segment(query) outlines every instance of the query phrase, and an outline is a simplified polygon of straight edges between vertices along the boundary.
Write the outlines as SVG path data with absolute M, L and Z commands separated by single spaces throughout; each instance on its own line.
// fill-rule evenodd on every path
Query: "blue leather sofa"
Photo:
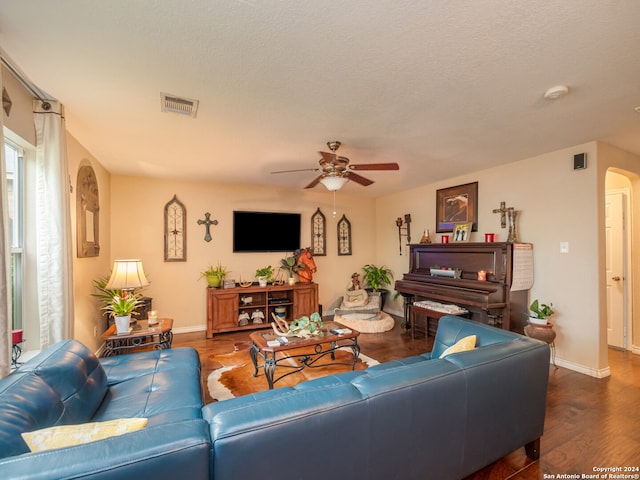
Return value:
M 543 432 L 549 364 L 549 346 L 542 342 L 457 317 L 445 316 L 440 319 L 432 353 L 380 364 L 366 370 L 334 375 L 303 383 L 292 388 L 286 387 L 210 404 L 204 407 L 203 416 L 210 423 L 212 448 L 211 480 L 250 478 L 303 479 L 308 480 L 334 478 L 359 480 L 364 479 L 461 479 L 524 445 L 528 455 L 535 459 L 539 454 L 539 440 Z M 468 335 L 477 335 L 477 349 L 438 358 L 445 349 Z
M 182 348 L 118 356 L 99 360 L 82 344 L 71 339 L 56 344 L 24 364 L 15 372 L 0 381 L 0 479 L 55 479 L 78 478 L 103 479 L 208 479 L 210 464 L 210 441 L 208 424 L 202 417 L 202 396 L 199 357 L 194 349 Z M 103 421 L 130 417 L 144 417 L 149 419 L 147 427 L 139 431 L 82 445 L 35 453 L 31 453 L 19 434 L 51 426 Z

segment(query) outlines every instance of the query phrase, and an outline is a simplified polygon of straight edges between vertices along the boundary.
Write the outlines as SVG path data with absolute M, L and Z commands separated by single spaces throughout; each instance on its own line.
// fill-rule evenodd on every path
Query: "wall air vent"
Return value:
M 199 101 L 191 99 L 179 97 L 171 94 L 161 93 L 161 111 L 164 112 L 174 113 L 195 118 L 197 112 Z

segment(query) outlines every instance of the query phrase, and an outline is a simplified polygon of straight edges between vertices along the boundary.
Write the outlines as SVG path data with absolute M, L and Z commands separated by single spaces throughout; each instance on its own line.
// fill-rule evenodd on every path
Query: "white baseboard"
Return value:
M 206 325 L 203 325 L 199 326 L 191 326 L 185 327 L 173 328 L 172 331 L 175 334 L 190 333 L 197 332 L 206 331 Z
M 610 366 L 602 369 L 595 369 L 561 359 L 557 358 L 556 357 L 555 362 L 557 366 L 565 368 L 590 376 L 597 378 L 603 378 L 607 377 L 611 375 Z

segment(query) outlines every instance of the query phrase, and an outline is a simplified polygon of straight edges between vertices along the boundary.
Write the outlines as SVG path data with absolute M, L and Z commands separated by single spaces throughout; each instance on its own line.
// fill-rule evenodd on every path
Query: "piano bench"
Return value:
M 438 326 L 438 320 L 443 316 L 452 314 L 434 310 L 421 306 L 412 304 L 408 306 L 409 312 L 409 320 L 412 340 L 416 338 L 416 331 L 424 332 L 424 336 L 426 339 L 429 335 L 434 336 Z M 424 317 L 425 321 L 424 324 L 424 330 L 419 330 L 417 324 L 418 317 Z M 465 318 L 470 318 L 470 313 L 458 314 L 456 315 Z M 431 330 L 430 325 L 429 320 L 436 320 Z

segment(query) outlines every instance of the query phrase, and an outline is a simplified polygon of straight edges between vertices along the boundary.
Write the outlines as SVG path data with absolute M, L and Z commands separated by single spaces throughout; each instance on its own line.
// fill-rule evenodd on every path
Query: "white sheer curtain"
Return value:
M 0 107 L 0 378 L 7 376 L 10 370 L 11 354 L 11 334 L 12 326 L 11 303 L 11 273 L 10 252 L 11 248 L 7 207 L 8 198 L 5 168 L 3 127 L 4 125 L 4 111 Z M 0 68 L 0 93 L 2 90 L 2 73 Z
M 36 130 L 36 170 L 37 278 L 38 302 L 40 318 L 40 347 L 43 349 L 56 342 L 73 336 L 73 291 L 71 226 L 69 206 L 70 187 L 68 169 L 63 105 L 52 101 L 46 103 L 34 100 L 34 118 Z

